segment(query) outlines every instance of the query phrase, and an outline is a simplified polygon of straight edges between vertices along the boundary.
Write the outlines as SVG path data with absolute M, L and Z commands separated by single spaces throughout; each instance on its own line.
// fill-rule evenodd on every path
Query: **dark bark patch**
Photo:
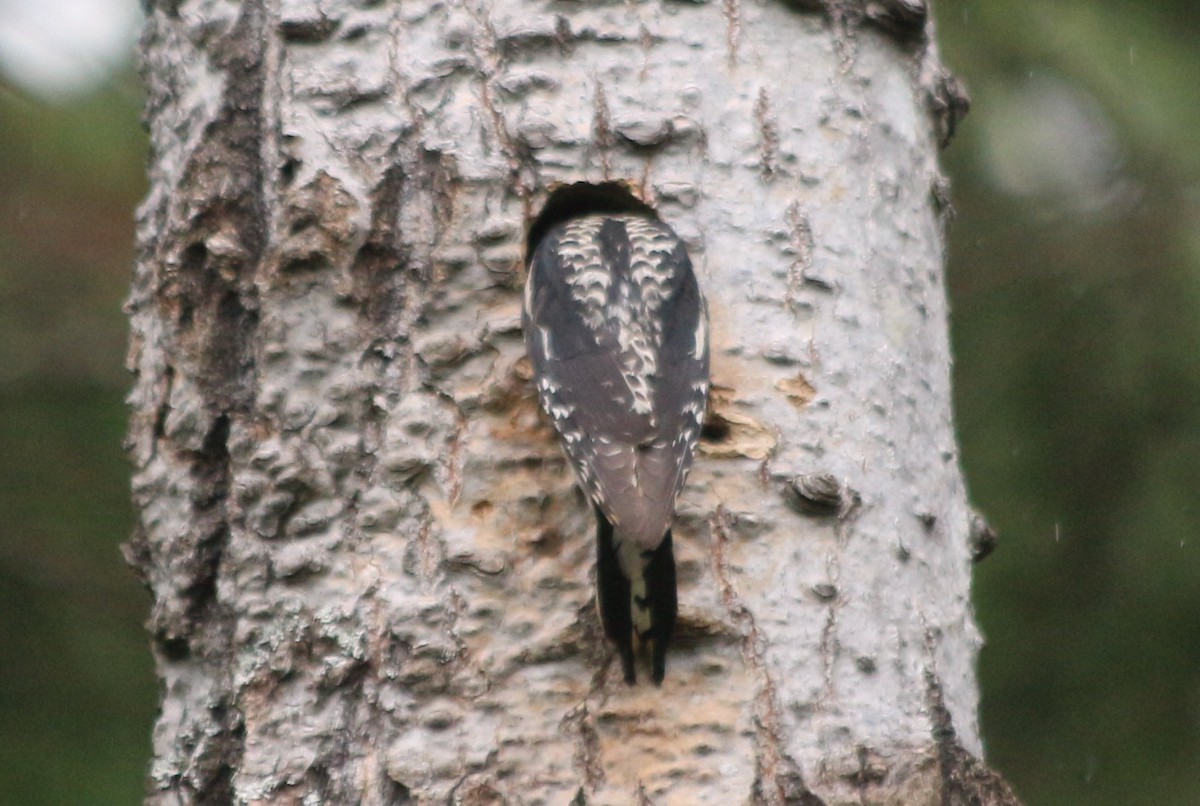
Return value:
M 240 767 L 245 750 L 246 729 L 239 709 L 223 701 L 212 709 L 212 716 L 219 730 L 206 745 L 212 756 L 211 760 L 203 757 L 195 759 L 197 771 L 211 770 L 206 780 L 198 782 L 197 802 L 208 803 L 235 803 L 235 794 L 232 778 Z
M 160 610 L 156 625 L 156 632 L 164 649 L 172 641 L 183 640 L 189 642 L 191 634 L 204 630 L 217 606 L 217 580 L 222 558 L 230 537 L 225 510 L 230 478 L 228 443 L 230 421 L 228 416 L 222 415 L 214 420 L 204 440 L 202 448 L 191 455 L 191 474 L 197 485 L 194 501 L 196 526 L 193 534 L 198 536 L 192 545 L 176 547 L 184 566 L 180 574 L 179 609 Z
M 311 180 L 300 187 L 288 191 L 282 200 L 279 222 L 278 246 L 272 265 L 279 275 L 308 274 L 346 265 L 351 259 L 351 245 L 357 233 L 354 221 L 358 206 L 354 198 L 339 182 L 324 171 L 319 171 Z
M 190 584 L 183 591 L 187 606 L 188 621 L 194 629 L 202 627 L 217 604 L 217 586 L 218 572 L 223 554 L 229 540 L 229 532 L 222 526 L 213 531 L 197 544 Z
M 197 379 L 208 410 L 214 414 L 248 410 L 253 397 L 253 360 L 250 343 L 258 317 L 233 273 L 244 269 L 242 251 L 224 236 L 233 228 L 214 223 L 211 233 L 194 232 L 184 239 L 188 245 L 181 250 L 178 271 L 168 277 L 161 291 L 166 309 L 175 323 L 180 348 L 199 369 Z M 221 244 L 220 251 L 214 252 L 204 241 L 209 237 Z
M 928 90 L 928 104 L 934 118 L 939 145 L 944 148 L 951 142 L 959 123 L 969 110 L 970 100 L 964 85 L 952 74 L 944 68 L 940 68 L 934 82 L 932 89 Z
M 934 671 L 926 670 L 926 700 L 930 711 L 931 735 L 935 743 L 941 782 L 941 806 L 1021 806 L 1021 802 L 1003 778 L 959 744 L 951 715 L 945 704 L 941 683 Z
M 258 312 L 247 308 L 245 297 L 235 289 L 225 289 L 219 298 L 216 316 L 208 332 L 203 352 L 201 382 L 206 388 L 211 411 L 244 413 L 251 408 L 254 394 L 254 359 L 252 349 L 253 335 L 258 323 Z
M 565 541 L 561 532 L 553 528 L 546 528 L 537 532 L 534 538 L 529 542 L 536 555 L 546 557 L 560 556 Z
M 190 277 L 203 278 L 208 258 L 208 251 L 204 241 L 197 241 L 190 244 L 184 249 L 181 259 L 181 273 L 185 276 Z M 184 331 L 190 330 L 194 321 L 196 299 L 182 298 L 176 312 L 177 323 L 180 329 Z
M 199 380 L 208 407 L 214 414 L 248 410 L 253 398 L 253 365 L 249 344 L 257 319 L 253 280 L 266 245 L 265 216 L 261 195 L 262 183 L 261 154 L 263 123 L 261 99 L 264 84 L 262 58 L 264 13 L 260 3 L 247 3 L 235 27 L 214 48 L 214 61 L 230 75 L 220 113 L 205 127 L 204 136 L 187 161 L 179 186 L 180 200 L 172 214 L 175 223 L 167 238 L 177 271 L 165 273 L 159 292 L 178 325 L 181 348 L 200 360 L 201 370 Z
M 509 802 L 491 782 L 486 780 L 468 781 L 457 791 L 452 791 L 451 802 L 461 804 L 465 806 L 501 806 Z
M 429 298 L 429 286 L 444 279 L 434 269 L 433 249 L 441 240 L 443 231 L 451 225 L 461 181 L 456 159 L 437 149 L 419 148 L 413 153 L 400 153 L 370 193 L 371 221 L 366 239 L 351 263 L 351 297 L 359 307 L 363 319 L 382 341 L 410 341 L 412 325 L 418 321 Z M 405 236 L 407 232 L 420 233 L 423 240 Z
M 290 18 L 286 17 L 279 22 L 279 33 L 285 42 L 296 44 L 308 44 L 324 42 L 330 39 L 339 27 L 340 21 L 329 17 L 318 10 L 314 16 Z
M 160 10 L 171 19 L 179 19 L 179 6 L 183 0 L 142 0 L 142 8 L 144 13 L 148 16 L 156 10 Z
M 926 35 L 926 22 L 929 15 L 926 0 L 866 0 L 863 7 L 863 16 L 865 20 L 891 35 L 903 44 L 924 40 Z
M 891 771 L 887 759 L 867 746 L 860 745 L 856 749 L 858 768 L 852 773 L 847 774 L 842 777 L 857 790 L 861 802 L 866 803 L 871 802 L 871 789 L 885 783 Z
M 433 149 L 423 148 L 420 153 L 420 165 L 422 176 L 428 179 L 427 186 L 431 188 L 430 200 L 432 219 L 435 230 L 435 242 L 441 241 L 443 233 L 450 223 L 454 212 L 456 199 L 461 186 L 461 181 L 456 158 L 451 154 Z
M 200 482 L 206 493 L 204 497 L 198 499 L 199 509 L 206 510 L 224 501 L 228 491 L 229 475 L 229 461 L 228 440 L 230 432 L 230 418 L 226 415 L 221 415 L 214 419 L 205 437 L 201 449 L 195 454 L 192 468 L 193 476 Z
M 405 287 L 398 275 L 398 269 L 408 263 L 409 250 L 400 237 L 400 206 L 406 183 L 403 167 L 397 163 L 389 167 L 370 194 L 371 214 L 368 235 L 351 265 L 352 295 L 364 318 L 373 325 L 383 325 L 395 319 L 404 305 Z
M 183 662 L 189 658 L 191 653 L 191 648 L 189 643 L 186 638 L 180 637 L 165 637 L 158 637 L 157 644 L 163 656 L 168 662 L 177 663 Z
M 972 514 L 969 530 L 969 544 L 972 562 L 978 563 L 987 558 L 999 544 L 999 535 L 981 514 L 976 512 Z
M 517 30 L 501 35 L 496 36 L 495 41 L 496 52 L 504 62 L 510 62 L 522 57 L 529 57 L 548 52 L 561 52 L 562 42 L 560 33 L 557 29 L 551 30 Z
M 170 403 L 175 374 L 175 367 L 168 363 L 163 369 L 163 373 L 159 383 L 159 391 L 158 402 L 155 408 L 155 414 L 152 426 L 152 437 L 156 443 L 165 437 L 166 431 L 166 422 L 171 410 Z

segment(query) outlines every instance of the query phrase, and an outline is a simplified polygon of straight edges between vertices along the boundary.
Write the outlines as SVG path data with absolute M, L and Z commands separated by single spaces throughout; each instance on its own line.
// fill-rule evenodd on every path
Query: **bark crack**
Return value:
M 600 152 L 602 169 L 602 175 L 605 182 L 610 181 L 611 171 L 611 156 L 610 152 L 613 144 L 613 132 L 610 112 L 605 91 L 603 85 L 597 80 L 595 84 L 595 91 L 593 105 L 593 135 Z
M 726 39 L 728 51 L 728 62 L 731 66 L 736 65 L 741 32 L 740 11 L 739 0 L 722 0 L 722 12 L 726 25 Z
M 728 565 L 728 547 L 733 529 L 731 518 L 723 505 L 719 505 L 710 518 L 713 552 L 713 566 L 721 599 L 729 619 L 735 626 L 741 637 L 741 651 L 745 664 L 759 677 L 759 686 L 753 700 L 753 711 L 755 756 L 754 801 L 772 806 L 819 806 L 822 802 L 805 785 L 798 764 L 786 753 L 774 682 L 765 662 L 766 640 L 758 628 L 754 615 L 734 586 Z
M 778 169 L 779 135 L 777 125 L 771 114 L 769 98 L 765 87 L 760 89 L 755 105 L 754 112 L 759 131 L 761 158 L 761 173 L 768 180 L 773 179 Z
M 496 100 L 494 84 L 504 65 L 504 55 L 500 47 L 496 30 L 485 4 L 468 6 L 468 10 L 483 35 L 473 37 L 479 78 L 481 104 L 491 122 L 500 149 L 506 160 L 512 182 L 512 189 L 520 200 L 527 203 L 532 194 L 533 187 L 539 186 L 535 161 L 523 159 L 523 149 L 510 132 L 502 111 Z M 531 175 L 527 182 L 523 169 L 527 169 Z
M 600 737 L 595 725 L 595 721 L 585 700 L 573 708 L 563 717 L 562 726 L 575 736 L 574 761 L 583 778 L 583 784 L 580 791 L 586 794 L 595 791 L 605 781 Z M 594 676 L 589 698 L 597 693 L 597 683 Z
M 809 272 L 812 266 L 812 257 L 815 245 L 809 218 L 798 201 L 793 201 L 787 208 L 786 216 L 789 228 L 789 236 L 790 246 L 793 256 L 788 268 L 785 304 L 789 311 L 796 313 L 799 288 L 807 281 L 818 287 L 827 290 L 832 287 L 827 281 L 815 280 L 809 277 Z
M 447 439 L 441 463 L 444 489 L 448 504 L 452 508 L 457 504 L 463 488 L 465 463 L 466 459 L 465 448 L 469 431 L 469 422 L 465 412 L 452 395 L 440 389 L 432 389 L 452 410 L 455 423 Z

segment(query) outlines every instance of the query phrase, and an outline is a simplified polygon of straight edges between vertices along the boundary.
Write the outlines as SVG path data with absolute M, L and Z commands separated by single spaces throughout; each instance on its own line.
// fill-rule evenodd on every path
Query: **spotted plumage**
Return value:
M 540 402 L 552 419 L 581 486 L 595 507 L 598 525 L 598 599 L 606 632 L 620 650 L 627 680 L 634 680 L 634 636 L 651 647 L 653 680 L 660 682 L 676 613 L 676 599 L 671 520 L 699 438 L 708 390 L 708 339 L 705 306 L 683 243 L 668 226 L 650 217 L 630 214 L 596 214 L 571 219 L 548 230 L 533 251 L 525 296 L 523 325 Z

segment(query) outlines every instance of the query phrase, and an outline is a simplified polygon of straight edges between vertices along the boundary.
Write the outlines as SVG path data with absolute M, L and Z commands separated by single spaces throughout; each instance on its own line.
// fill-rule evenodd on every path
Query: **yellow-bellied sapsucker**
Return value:
M 687 475 L 700 436 L 709 385 L 708 329 L 705 305 L 683 243 L 669 227 L 646 214 L 606 213 L 579 216 L 553 226 L 541 237 L 533 253 L 524 298 L 523 327 L 541 404 L 553 421 L 580 484 L 593 505 L 597 521 L 597 598 L 605 633 L 618 647 L 627 682 L 634 683 L 635 640 L 650 647 L 652 680 L 661 683 L 678 607 L 671 527 L 677 497 Z

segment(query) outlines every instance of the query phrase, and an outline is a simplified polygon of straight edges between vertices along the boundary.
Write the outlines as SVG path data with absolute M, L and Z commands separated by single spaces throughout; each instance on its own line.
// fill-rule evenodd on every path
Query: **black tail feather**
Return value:
M 601 619 L 606 635 L 617 647 L 621 657 L 626 683 L 631 684 L 636 682 L 634 660 L 632 607 L 630 582 L 622 571 L 614 539 L 612 525 L 597 507 L 597 577 L 598 601 Z
M 651 625 L 649 637 L 652 645 L 652 681 L 660 685 L 664 678 L 666 653 L 672 637 L 678 610 L 675 561 L 673 555 L 672 532 L 668 530 L 659 546 L 651 552 L 644 573 L 647 596 L 651 612 Z

